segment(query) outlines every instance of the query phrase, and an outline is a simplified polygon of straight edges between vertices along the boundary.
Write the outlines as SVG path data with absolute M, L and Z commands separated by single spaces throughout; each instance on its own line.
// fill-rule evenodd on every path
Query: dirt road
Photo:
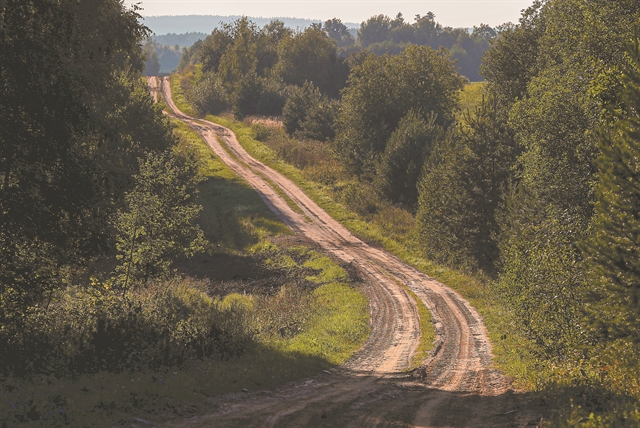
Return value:
M 287 178 L 251 157 L 242 147 L 231 130 L 211 122 L 190 117 L 179 111 L 173 102 L 168 78 L 149 78 L 152 93 L 160 93 L 175 116 L 198 132 L 216 155 L 257 190 L 268 205 L 289 227 L 319 244 L 327 253 L 356 267 L 367 284 L 365 289 L 370 301 L 372 334 L 364 347 L 351 358 L 344 367 L 334 373 L 323 373 L 300 384 L 288 386 L 277 391 L 230 395 L 212 403 L 212 412 L 186 421 L 168 423 L 169 426 L 221 427 L 232 426 L 332 426 L 376 427 L 391 426 L 423 427 L 434 426 L 524 426 L 539 421 L 538 411 L 528 403 L 528 398 L 511 393 L 508 382 L 492 365 L 491 346 L 481 318 L 472 306 L 451 289 L 415 269 L 383 250 L 369 246 L 332 218 Z M 422 369 L 412 373 L 406 371 L 420 339 L 419 318 L 414 301 L 400 284 L 404 284 L 420 297 L 431 312 L 437 331 L 436 347 Z M 293 211 L 272 185 L 278 186 L 303 212 Z

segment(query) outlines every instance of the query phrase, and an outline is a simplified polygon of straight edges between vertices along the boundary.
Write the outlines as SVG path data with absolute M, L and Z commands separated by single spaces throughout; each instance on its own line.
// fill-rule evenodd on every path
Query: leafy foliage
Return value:
M 140 161 L 140 172 L 134 177 L 135 183 L 133 189 L 125 194 L 125 207 L 118 212 L 115 220 L 117 259 L 121 261 L 116 270 L 120 275 L 118 281 L 125 291 L 134 280 L 145 281 L 152 277 L 167 273 L 172 259 L 182 254 L 189 256 L 203 250 L 204 242 L 203 234 L 199 227 L 193 223 L 202 208 L 192 202 L 199 179 L 196 173 L 196 165 L 188 159 L 180 159 L 174 155 L 162 154 L 158 155 L 150 153 Z
M 476 26 L 470 35 L 467 29 L 444 27 L 435 21 L 435 15 L 430 11 L 424 16 L 416 15 L 414 24 L 407 23 L 400 12 L 394 19 L 382 14 L 370 18 L 361 24 L 358 34 L 358 43 L 362 48 L 380 55 L 385 54 L 395 55 L 399 53 L 411 44 L 422 46 L 429 46 L 435 49 L 442 47 L 448 50 L 452 58 L 457 61 L 460 73 L 472 81 L 480 81 L 479 68 L 483 53 L 489 48 L 489 43 L 496 35 L 496 31 L 487 25 Z
M 431 157 L 425 166 L 424 175 L 420 182 L 420 196 L 418 213 L 416 217 L 416 228 L 421 246 L 427 257 L 441 263 L 459 265 L 492 274 L 496 272 L 498 257 L 497 234 L 499 230 L 497 217 L 510 176 L 510 170 L 515 161 L 515 149 L 510 143 L 512 139 L 506 123 L 498 114 L 495 101 L 484 100 L 473 115 L 468 111 L 457 135 L 440 138 Z
M 594 283 L 590 288 L 589 309 L 599 337 L 607 341 L 619 338 L 623 338 L 635 343 L 640 342 L 640 277 L 638 232 L 640 228 L 640 165 L 638 161 L 640 157 L 640 46 L 637 37 L 628 49 L 629 63 L 626 67 L 620 97 L 622 108 L 613 110 L 612 114 L 615 120 L 612 126 L 601 127 L 599 146 L 601 153 L 597 160 L 597 177 L 595 215 L 592 225 L 593 235 L 587 242 L 585 249 L 588 256 Z
M 333 97 L 337 97 L 339 91 L 344 85 L 346 78 L 348 71 L 344 66 L 342 60 L 338 61 L 336 42 L 320 29 L 310 28 L 305 31 L 283 40 L 278 48 L 278 62 L 273 71 L 284 83 L 301 86 L 307 81 L 313 83 L 320 91 Z
M 440 144 L 445 138 L 446 131 L 435 123 L 437 118 L 435 113 L 430 114 L 426 121 L 417 115 L 412 110 L 407 115 L 401 119 L 396 130 L 392 133 L 386 148 L 380 159 L 374 184 L 380 193 L 390 202 L 402 204 L 414 212 L 418 199 L 418 181 L 423 170 L 424 164 L 432 149 Z
M 377 159 L 385 150 L 389 138 L 403 117 L 410 111 L 426 120 L 432 112 L 436 114 L 436 123 L 441 126 L 448 126 L 453 120 L 453 115 L 456 105 L 455 95 L 462 88 L 463 80 L 455 71 L 453 64 L 445 52 L 421 46 L 409 46 L 399 56 L 368 56 L 361 65 L 355 68 L 349 77 L 348 86 L 343 93 L 342 105 L 337 126 L 336 148 L 355 175 L 373 177 Z
M 302 87 L 292 87 L 289 92 L 289 95 L 283 109 L 282 114 L 283 125 L 286 132 L 291 135 L 295 135 L 302 138 L 314 139 L 320 141 L 325 141 L 333 139 L 335 132 L 334 128 L 337 114 L 337 105 L 335 101 L 331 101 L 324 95 L 310 82 L 305 82 Z

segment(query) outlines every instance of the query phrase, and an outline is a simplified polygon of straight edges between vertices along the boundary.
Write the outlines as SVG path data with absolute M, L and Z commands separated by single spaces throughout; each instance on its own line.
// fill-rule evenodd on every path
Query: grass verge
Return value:
M 420 320 L 420 327 L 421 335 L 419 344 L 415 352 L 408 370 L 413 370 L 421 365 L 429 355 L 434 346 L 434 342 L 436 337 L 435 333 L 435 329 L 432 322 L 431 313 L 419 297 L 405 285 L 405 290 L 410 294 L 416 303 Z

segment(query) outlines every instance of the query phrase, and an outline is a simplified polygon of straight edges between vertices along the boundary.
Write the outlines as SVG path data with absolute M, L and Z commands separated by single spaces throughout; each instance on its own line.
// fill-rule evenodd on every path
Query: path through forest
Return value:
M 309 198 L 290 180 L 252 157 L 242 148 L 231 130 L 214 123 L 185 115 L 174 104 L 168 77 L 152 77 L 148 79 L 152 95 L 160 93 L 175 117 L 189 125 L 204 139 L 218 157 L 259 192 L 265 202 L 292 230 L 318 243 L 328 254 L 355 267 L 366 284 L 364 288 L 370 301 L 372 333 L 365 345 L 341 368 L 276 390 L 231 394 L 212 401 L 210 412 L 185 420 L 168 422 L 166 426 L 209 427 L 271 427 L 276 426 L 299 427 L 439 427 L 450 426 L 487 427 L 536 426 L 541 419 L 541 411 L 528 396 L 513 393 L 506 378 L 493 368 L 490 342 L 481 318 L 471 305 L 450 288 L 420 272 L 382 249 L 372 247 L 356 237 Z M 400 283 L 412 290 L 431 311 L 437 334 L 435 350 L 418 371 L 406 372 L 420 339 L 418 311 L 413 300 Z M 278 186 L 303 212 L 295 212 L 271 185 Z

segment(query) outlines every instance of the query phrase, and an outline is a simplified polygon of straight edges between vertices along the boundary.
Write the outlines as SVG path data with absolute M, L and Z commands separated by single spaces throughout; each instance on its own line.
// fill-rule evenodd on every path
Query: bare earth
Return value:
M 530 397 L 512 392 L 508 380 L 492 366 L 491 346 L 482 319 L 473 307 L 453 290 L 420 272 L 383 250 L 369 246 L 332 218 L 290 180 L 250 156 L 242 147 L 231 130 L 211 122 L 190 117 L 179 111 L 173 102 L 168 78 L 148 78 L 152 94 L 160 93 L 177 118 L 196 130 L 221 160 L 256 189 L 271 209 L 294 231 L 316 242 L 329 254 L 356 267 L 367 285 L 363 288 L 370 301 L 372 333 L 365 345 L 340 369 L 272 391 L 249 391 L 212 400 L 210 412 L 185 420 L 167 422 L 165 426 L 204 427 L 432 427 L 509 427 L 538 425 L 544 412 Z M 415 302 L 399 284 L 404 284 L 417 294 L 431 312 L 437 332 L 436 345 L 431 355 L 418 370 L 406 372 L 420 339 L 419 318 Z M 303 210 L 302 214 L 294 212 L 263 177 L 276 185 Z

